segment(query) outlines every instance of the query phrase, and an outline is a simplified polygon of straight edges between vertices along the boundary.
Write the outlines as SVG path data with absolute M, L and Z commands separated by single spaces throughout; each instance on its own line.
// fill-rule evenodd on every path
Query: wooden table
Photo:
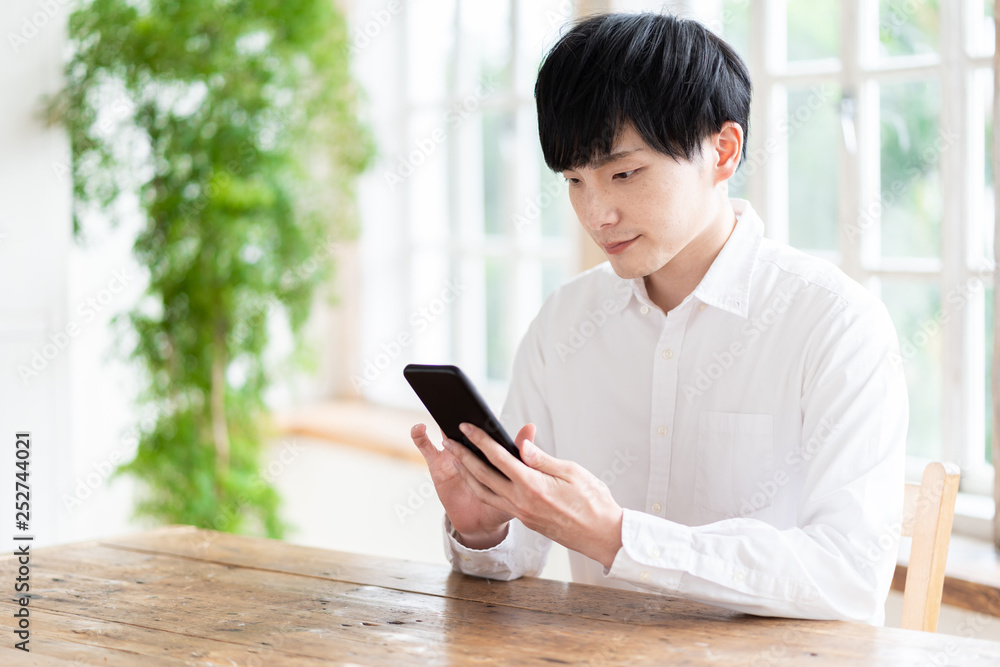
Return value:
M 531 665 L 594 664 L 839 665 L 851 660 L 866 665 L 1000 665 L 1000 642 L 824 621 L 795 621 L 752 617 L 699 604 L 655 595 L 528 578 L 504 584 L 453 574 L 446 567 L 322 550 L 183 527 L 170 527 L 125 538 L 39 549 L 31 559 L 30 655 L 13 648 L 16 604 L 9 592 L 0 611 L 0 665 L 292 665 L 351 664 L 377 665 L 502 663 Z M 13 581 L 15 564 L 9 555 L 0 562 L 4 585 Z

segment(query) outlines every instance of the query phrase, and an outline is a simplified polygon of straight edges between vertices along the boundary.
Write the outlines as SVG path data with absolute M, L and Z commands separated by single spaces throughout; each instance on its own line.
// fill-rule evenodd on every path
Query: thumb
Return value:
M 533 441 L 536 433 L 536 426 L 532 423 L 528 423 L 521 428 L 517 434 L 514 441 L 516 446 L 520 449 L 521 445 L 524 440 L 528 440 Z
M 531 440 L 525 439 L 520 443 L 520 453 L 525 464 L 534 469 L 550 475 L 557 476 L 561 471 L 560 461 L 545 452 L 535 445 Z

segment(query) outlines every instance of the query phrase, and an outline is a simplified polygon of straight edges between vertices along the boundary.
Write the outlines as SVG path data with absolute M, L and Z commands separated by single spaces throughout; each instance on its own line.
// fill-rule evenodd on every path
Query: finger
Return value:
M 436 460 L 440 453 L 428 436 L 426 424 L 418 423 L 412 427 L 410 432 L 411 438 L 429 466 Z
M 482 502 L 511 516 L 514 516 L 514 510 L 512 504 L 503 497 L 484 484 L 466 467 L 456 458 L 455 462 L 455 467 L 475 496 Z M 480 465 L 484 465 L 475 455 L 470 453 L 470 457 L 476 460 Z
M 459 461 L 470 474 L 474 475 L 479 482 L 488 488 L 499 493 L 509 492 L 510 481 L 482 460 L 474 453 L 460 442 L 450 439 L 445 439 L 445 446 L 454 458 Z
M 571 467 L 569 462 L 554 457 L 546 453 L 531 441 L 526 439 L 520 443 L 520 450 L 522 461 L 532 469 L 554 477 L 565 479 L 569 477 Z
M 513 455 L 483 430 L 469 423 L 461 423 L 460 428 L 469 440 L 480 449 L 493 464 L 506 476 L 507 480 L 513 479 L 513 475 L 518 468 L 524 469 Z

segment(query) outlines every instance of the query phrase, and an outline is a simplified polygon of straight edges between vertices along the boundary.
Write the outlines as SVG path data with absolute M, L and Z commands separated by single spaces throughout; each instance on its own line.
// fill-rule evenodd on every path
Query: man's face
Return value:
M 702 154 L 691 161 L 673 159 L 650 148 L 633 128 L 628 127 L 614 145 L 608 159 L 599 164 L 564 171 L 563 175 L 567 180 L 570 200 L 583 227 L 604 251 L 616 273 L 623 278 L 636 278 L 650 275 L 667 264 L 711 225 L 716 213 L 716 175 L 713 167 L 715 160 L 709 138 L 702 144 Z

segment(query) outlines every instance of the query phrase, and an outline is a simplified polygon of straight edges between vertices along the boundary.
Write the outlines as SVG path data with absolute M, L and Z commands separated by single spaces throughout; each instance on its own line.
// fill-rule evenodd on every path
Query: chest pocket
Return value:
M 744 517 L 770 506 L 779 489 L 774 477 L 772 416 L 768 414 L 753 414 L 710 412 L 701 412 L 699 420 L 696 481 L 694 501 L 699 507 L 722 517 Z

